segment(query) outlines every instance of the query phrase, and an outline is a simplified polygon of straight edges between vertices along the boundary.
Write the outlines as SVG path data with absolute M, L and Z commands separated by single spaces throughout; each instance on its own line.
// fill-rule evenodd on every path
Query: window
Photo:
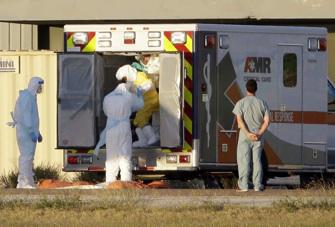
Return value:
M 297 58 L 296 54 L 292 53 L 288 53 L 284 55 L 283 60 L 283 83 L 285 87 L 295 87 L 297 84 Z

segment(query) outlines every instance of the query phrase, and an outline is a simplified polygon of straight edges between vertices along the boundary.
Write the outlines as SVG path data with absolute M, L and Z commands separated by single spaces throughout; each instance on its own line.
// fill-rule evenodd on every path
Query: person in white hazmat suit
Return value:
M 132 89 L 132 83 L 127 81 L 133 81 L 128 77 L 132 75 L 129 70 L 133 70 L 129 65 L 129 68 L 120 68 L 117 72 L 117 79 L 122 81 L 112 92 L 105 96 L 103 103 L 103 110 L 107 118 L 106 128 L 101 132 L 99 141 L 95 149 L 95 154 L 98 155 L 100 147 L 104 144 L 106 144 L 107 153 L 106 156 L 106 183 L 110 183 L 116 181 L 119 170 L 120 169 L 121 181 L 132 181 L 132 165 L 131 161 L 132 149 L 132 136 L 130 122 L 130 117 L 131 113 L 136 111 L 143 107 L 144 103 L 140 89 L 136 93 Z
M 17 141 L 20 153 L 19 160 L 19 171 L 17 188 L 35 188 L 36 186 L 34 182 L 33 163 L 35 152 L 37 142 L 42 142 L 42 138 L 41 134 L 39 130 L 39 116 L 38 111 L 37 100 L 36 95 L 42 92 L 42 85 L 44 84 L 44 80 L 39 77 L 32 77 L 28 85 L 28 88 L 19 92 L 19 96 L 16 102 L 15 107 L 14 114 L 12 113 L 13 122 L 10 122 L 9 125 L 16 128 L 16 133 Z

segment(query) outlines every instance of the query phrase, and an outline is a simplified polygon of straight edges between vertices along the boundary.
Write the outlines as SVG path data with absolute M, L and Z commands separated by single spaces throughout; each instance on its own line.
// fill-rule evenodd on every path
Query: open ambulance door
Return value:
M 57 101 L 58 105 L 57 122 L 57 148 L 93 148 L 95 145 L 97 140 L 96 125 L 96 114 L 100 112 L 100 99 L 101 99 L 99 91 L 100 84 L 103 77 L 102 65 L 103 63 L 101 56 L 96 54 L 85 54 L 81 53 L 75 54 L 58 54 L 58 92 Z
M 160 108 L 160 141 L 161 147 L 166 147 L 171 148 L 180 147 L 182 144 L 183 133 L 182 132 L 182 89 L 183 85 L 182 80 L 182 76 L 181 57 L 179 53 L 169 54 L 160 54 L 159 96 Z

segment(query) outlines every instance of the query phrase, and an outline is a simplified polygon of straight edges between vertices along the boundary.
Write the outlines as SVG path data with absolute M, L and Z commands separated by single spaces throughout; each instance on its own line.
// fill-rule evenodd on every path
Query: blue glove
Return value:
M 31 140 L 35 143 L 37 142 L 38 138 L 33 131 L 32 133 L 31 131 L 30 136 Z
M 38 139 L 37 139 L 39 143 L 42 142 L 43 139 L 41 134 L 39 133 Z
M 136 93 L 137 96 L 140 97 L 143 95 L 143 90 L 141 88 L 137 88 Z

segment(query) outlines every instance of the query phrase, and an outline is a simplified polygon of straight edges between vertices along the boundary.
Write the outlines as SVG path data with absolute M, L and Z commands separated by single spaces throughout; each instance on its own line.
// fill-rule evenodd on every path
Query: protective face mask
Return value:
M 40 84 L 36 92 L 37 93 L 39 94 L 43 92 L 43 86 L 41 85 Z

